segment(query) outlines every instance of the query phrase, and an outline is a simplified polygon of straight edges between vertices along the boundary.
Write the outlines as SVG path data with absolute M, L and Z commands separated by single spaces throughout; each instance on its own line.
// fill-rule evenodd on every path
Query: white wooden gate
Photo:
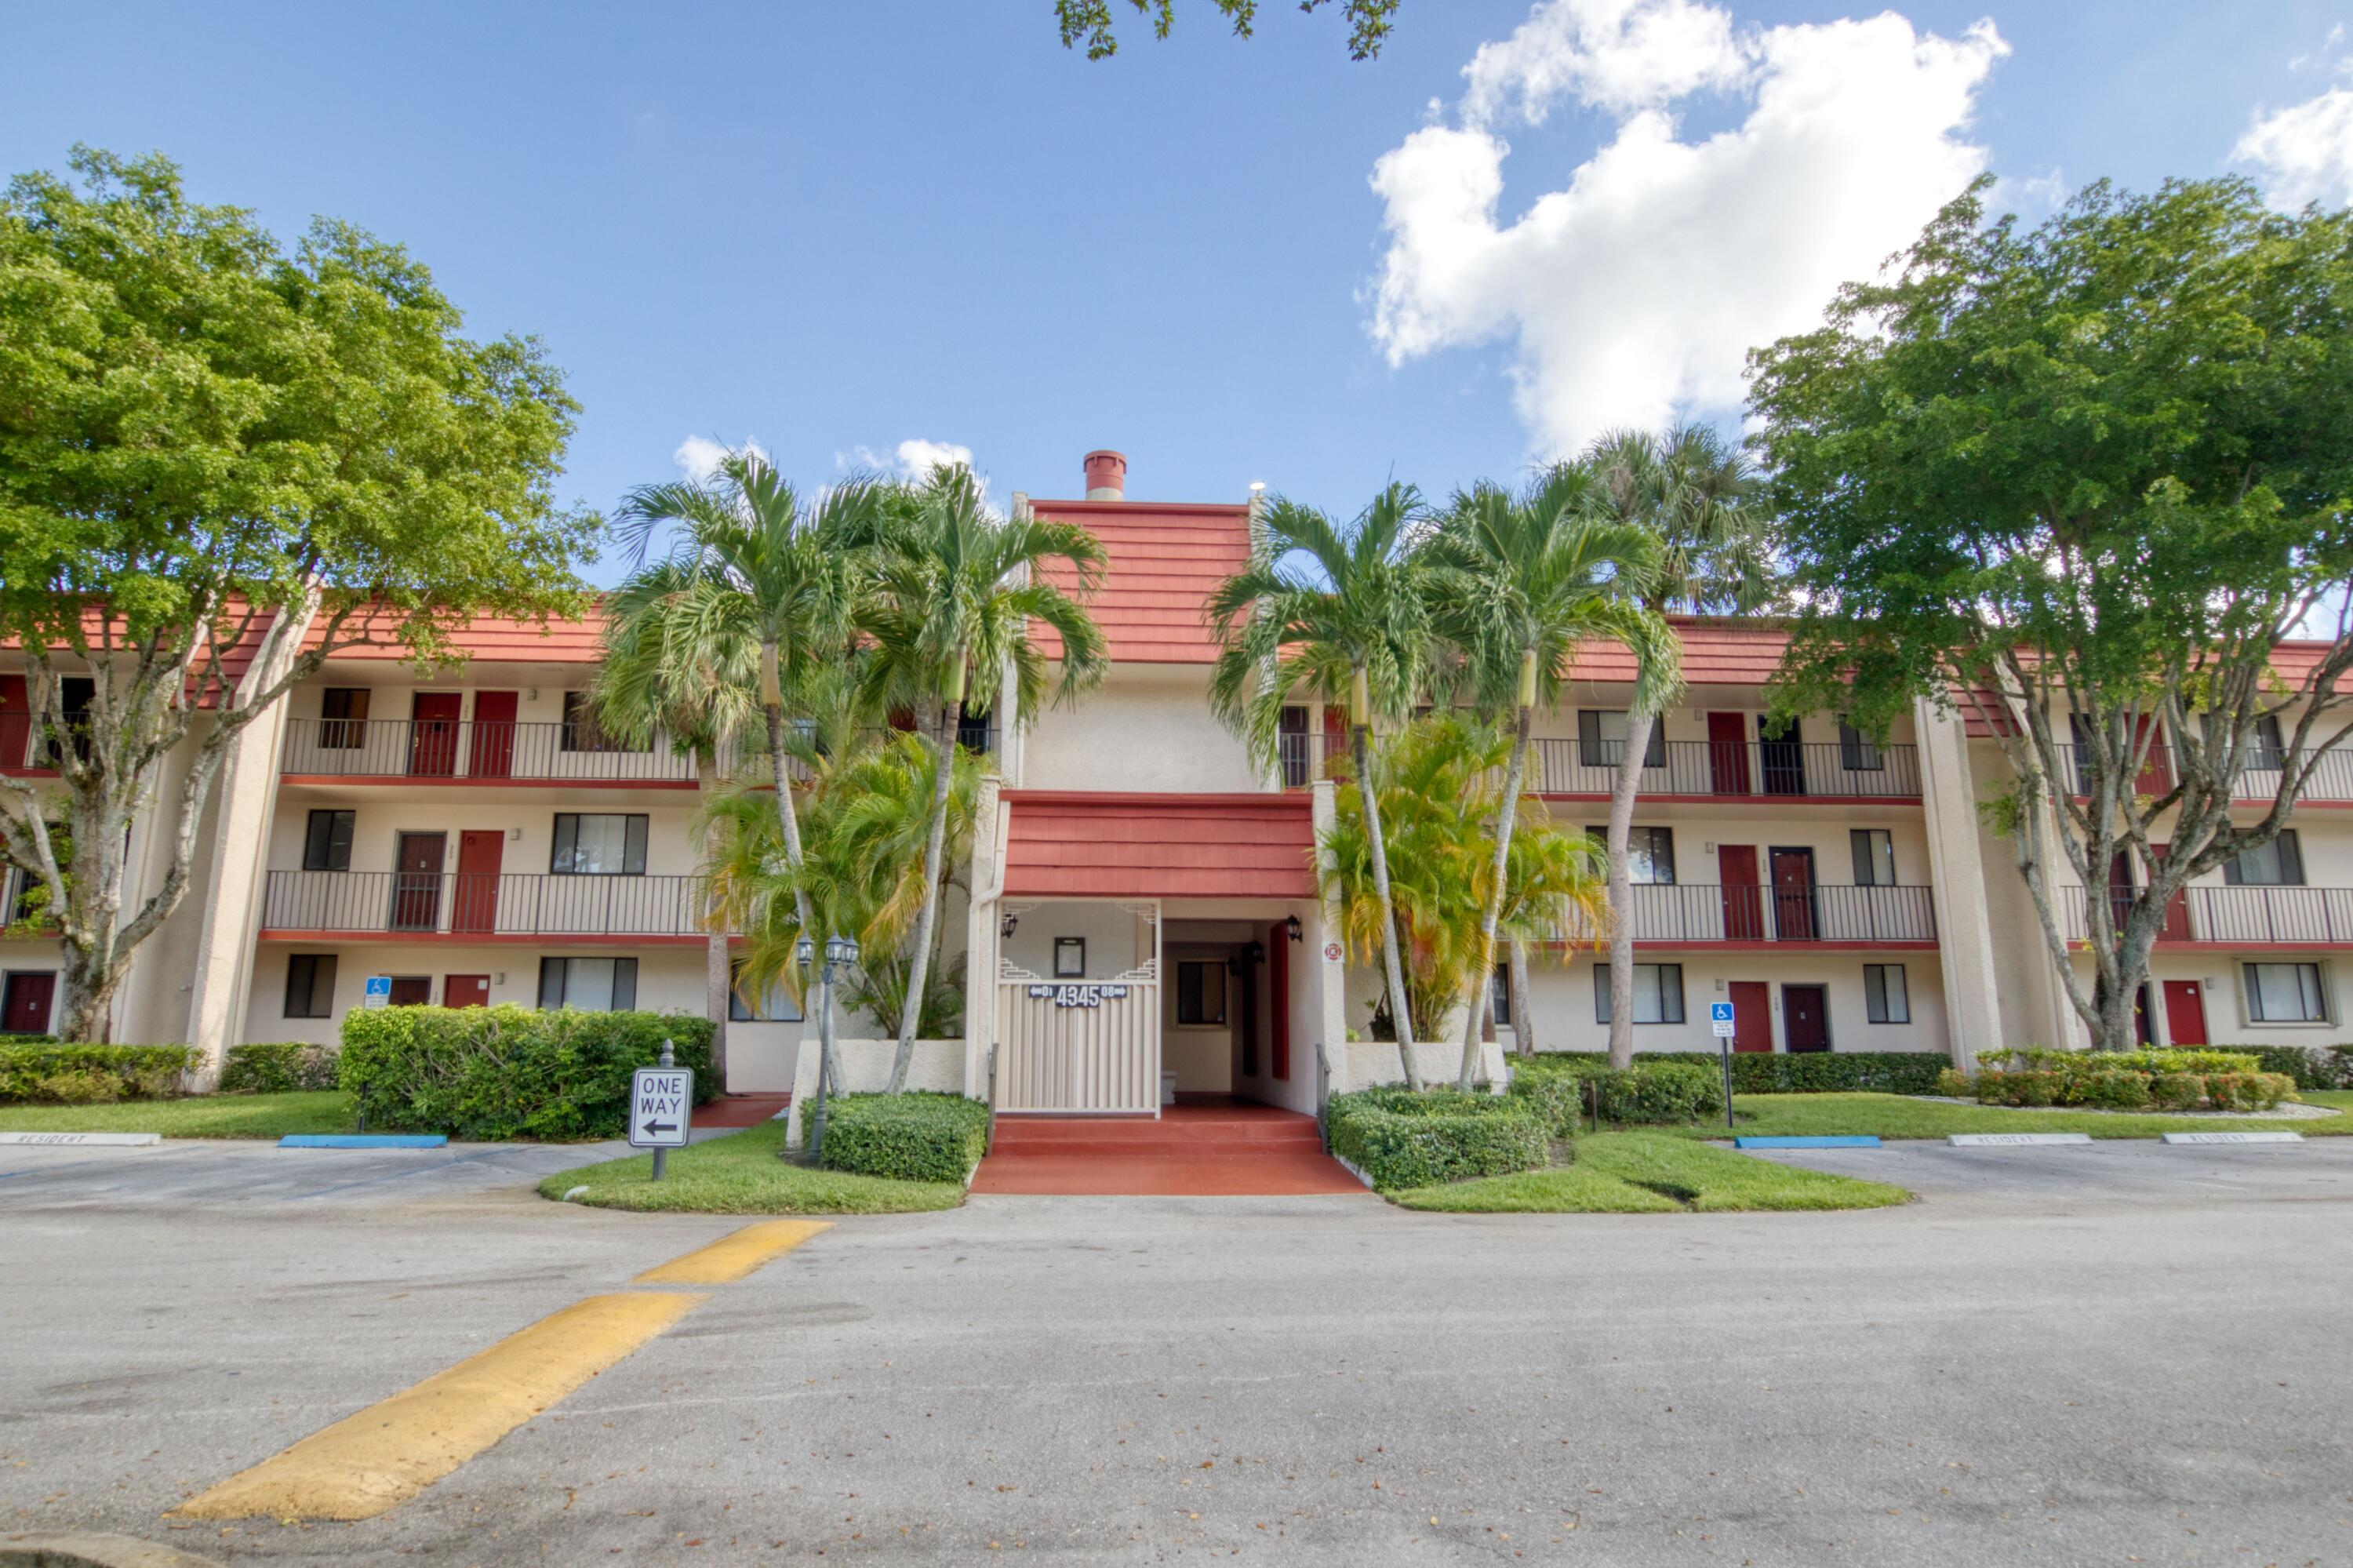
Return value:
M 1140 923 L 1138 951 L 1151 955 L 1134 968 L 1109 980 L 1051 980 L 999 959 L 997 1000 L 997 1108 L 1001 1112 L 1137 1113 L 1158 1115 L 1161 1066 L 1160 921 L 1157 903 L 1123 905 Z

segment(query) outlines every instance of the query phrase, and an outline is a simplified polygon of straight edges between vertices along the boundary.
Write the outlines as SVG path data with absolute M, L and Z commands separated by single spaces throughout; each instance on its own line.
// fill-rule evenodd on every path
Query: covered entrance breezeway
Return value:
M 1208 797 L 1048 796 L 1012 790 L 1004 815 L 1003 892 L 975 933 L 987 946 L 991 988 L 987 1059 L 997 1137 L 975 1184 L 976 1192 L 1303 1192 L 1361 1190 L 1323 1150 L 1315 1122 L 1328 978 L 1308 956 L 1320 922 L 1309 859 L 1313 840 L 1306 800 L 1295 796 Z

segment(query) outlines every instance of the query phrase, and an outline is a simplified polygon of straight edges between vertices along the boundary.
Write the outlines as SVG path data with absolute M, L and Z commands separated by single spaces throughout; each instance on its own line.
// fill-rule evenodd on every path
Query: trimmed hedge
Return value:
M 197 1065 L 198 1053 L 183 1045 L 81 1045 L 18 1042 L 0 1046 L 0 1102 L 83 1104 L 119 1100 L 175 1097 L 180 1092 L 183 1075 Z
M 1653 1124 L 1691 1121 L 1723 1111 L 1721 1064 L 1638 1057 L 1629 1070 L 1610 1069 L 1605 1057 L 1593 1059 L 1562 1054 L 1521 1061 L 1510 1086 L 1511 1094 L 1532 1100 L 1556 1136 L 1572 1136 L 1579 1118 L 1587 1111 L 1587 1085 L 1592 1086 L 1595 1111 L 1602 1121 L 1625 1124 Z
M 831 1102 L 820 1162 L 824 1168 L 901 1180 L 962 1183 L 987 1149 L 989 1113 L 987 1104 L 955 1094 L 910 1092 L 895 1096 L 877 1094 L 841 1097 Z
M 2287 1075 L 2237 1071 L 2149 1073 L 2116 1068 L 2072 1072 L 2039 1066 L 2015 1070 L 1982 1072 L 1973 1080 L 1954 1076 L 1979 1103 L 2019 1107 L 2080 1106 L 2098 1108 L 2188 1110 L 2204 1106 L 2218 1110 L 2268 1110 L 2297 1097 L 2294 1079 Z
M 276 1093 L 335 1089 L 338 1086 L 337 1047 L 302 1043 L 248 1044 L 230 1048 L 226 1054 L 218 1088 L 222 1093 Z
M 677 1065 L 694 1068 L 696 1101 L 703 1104 L 723 1091 L 710 1070 L 711 1023 L 685 1013 L 545 1012 L 504 1004 L 489 1008 L 396 1007 L 347 1012 L 342 1026 L 337 1084 L 356 1096 L 370 1129 L 434 1132 L 470 1140 L 527 1139 L 551 1141 L 619 1137 L 626 1132 L 630 1074 L 638 1067 L 655 1065 L 665 1037 L 675 1041 Z
M 2187 1072 L 2201 1074 L 2254 1072 L 2262 1067 L 2257 1054 L 2250 1051 L 2200 1047 L 2147 1048 L 2112 1053 L 2027 1046 L 1986 1052 L 1980 1057 L 1980 1065 L 2002 1071 L 2023 1070 L 2052 1072 L 2072 1077 L 2113 1071 L 2124 1071 L 2146 1074 Z
M 1940 1052 L 1820 1052 L 1816 1053 L 1736 1053 L 1731 1056 L 1735 1094 L 1876 1092 L 1907 1095 L 1936 1094 L 1937 1073 L 1952 1066 L 1949 1056 Z M 1720 1055 L 1705 1052 L 1637 1052 L 1634 1064 L 1675 1063 L 1704 1066 L 1721 1078 Z M 1606 1052 L 1545 1052 L 1531 1057 L 1510 1057 L 1515 1072 L 1535 1063 L 1582 1061 L 1607 1065 Z
M 1331 1151 L 1365 1173 L 1377 1190 L 1388 1192 L 1542 1168 L 1550 1159 L 1550 1129 L 1525 1097 L 1462 1094 L 1449 1089 L 1416 1093 L 1399 1088 L 1377 1088 L 1333 1096 L 1327 1105 L 1326 1125 Z
M 2337 1044 L 2318 1046 L 2236 1046 L 2232 1052 L 2254 1057 L 2259 1071 L 2290 1076 L 2299 1090 L 2353 1089 L 2353 1045 Z

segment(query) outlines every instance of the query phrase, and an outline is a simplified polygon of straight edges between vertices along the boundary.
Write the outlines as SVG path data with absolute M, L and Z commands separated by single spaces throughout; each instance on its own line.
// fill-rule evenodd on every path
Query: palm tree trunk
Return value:
M 1369 768 L 1369 725 L 1360 720 L 1352 725 L 1352 749 L 1365 816 L 1383 935 L 1385 974 L 1395 1033 L 1409 1090 L 1419 1092 L 1422 1086 L 1414 1059 L 1412 1022 L 1408 1006 L 1391 901 L 1390 885 L 1376 789 Z
M 1632 1012 L 1634 914 L 1632 909 L 1630 852 L 1631 821 L 1644 758 L 1656 715 L 1630 711 L 1624 749 L 1614 783 L 1607 829 L 1607 891 L 1612 916 L 1609 952 L 1610 1008 L 1608 1044 L 1609 1066 L 1621 1069 L 1630 1065 L 1633 1047 Z
M 796 916 L 801 934 L 821 948 L 826 936 L 815 929 L 811 902 L 799 875 L 803 862 L 803 848 L 793 794 L 787 755 L 783 745 L 782 699 L 776 673 L 776 650 L 772 643 L 764 649 L 762 694 L 774 785 L 788 866 L 794 874 Z M 817 1098 L 812 1113 L 808 1143 L 812 1160 L 821 1151 L 826 1123 L 828 1092 L 839 1085 L 840 1070 L 830 1030 L 828 1001 L 827 1012 L 820 1025 L 820 1065 Z
M 1534 1021 L 1527 943 L 1524 938 L 1514 938 L 1509 944 L 1510 984 L 1510 1004 L 1517 1054 L 1533 1057 L 1538 1049 Z
M 1514 742 L 1506 771 L 1504 796 L 1497 813 L 1492 887 L 1482 914 L 1479 967 L 1474 973 L 1470 1014 L 1466 1025 L 1458 1089 L 1467 1094 L 1472 1087 L 1481 1040 L 1484 1000 L 1491 995 L 1496 934 L 1505 896 L 1509 850 L 1515 825 L 1516 808 L 1530 741 L 1532 710 L 1527 701 L 1518 704 Z M 1531 654 L 1523 668 L 1523 694 L 1534 679 L 1535 667 Z
M 723 1094 L 728 1085 L 727 1035 L 732 986 L 732 970 L 728 935 L 719 905 L 705 887 L 706 950 L 706 1012 L 712 1024 L 711 1070 Z M 716 758 L 709 747 L 696 747 L 694 755 L 699 799 L 707 810 L 717 787 Z M 706 826 L 704 851 L 707 863 L 716 859 L 719 827 L 715 821 Z
M 943 715 L 935 744 L 936 761 L 931 819 L 924 860 L 924 892 L 910 957 L 908 989 L 902 1012 L 892 1070 L 887 1092 L 894 1095 L 902 1092 L 910 1071 L 931 959 L 933 938 L 941 899 L 941 872 L 956 743 L 963 705 L 963 682 L 960 669 Z

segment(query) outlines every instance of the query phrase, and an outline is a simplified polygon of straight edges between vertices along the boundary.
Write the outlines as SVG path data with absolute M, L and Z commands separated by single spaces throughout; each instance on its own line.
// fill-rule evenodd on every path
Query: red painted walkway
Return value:
M 1160 1118 L 1127 1117 L 1084 1118 L 1000 1115 L 991 1152 L 980 1164 L 971 1190 L 976 1193 L 1197 1196 L 1363 1193 L 1366 1189 L 1324 1152 L 1314 1118 L 1260 1104 L 1220 1099 L 1165 1108 Z
M 784 1111 L 790 1104 L 789 1093 L 756 1094 L 729 1094 L 694 1109 L 691 1122 L 695 1128 L 747 1128 L 771 1119 Z

